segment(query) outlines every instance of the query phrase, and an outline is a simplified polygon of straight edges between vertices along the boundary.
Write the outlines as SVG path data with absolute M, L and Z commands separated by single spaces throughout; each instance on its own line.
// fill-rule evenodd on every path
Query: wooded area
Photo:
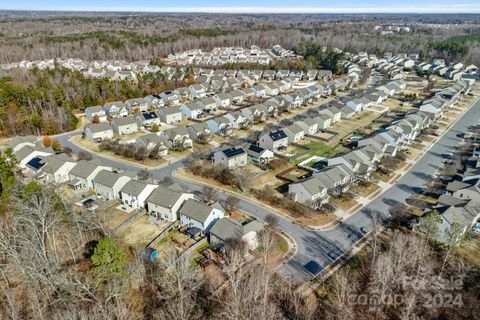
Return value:
M 188 77 L 185 81 L 167 80 L 162 73 L 151 74 L 139 77 L 137 82 L 123 81 L 110 81 L 106 78 L 98 79 L 86 78 L 79 72 L 63 68 L 56 68 L 52 70 L 16 70 L 11 72 L 6 76 L 0 78 L 0 136 L 25 135 L 31 134 L 40 135 L 51 135 L 74 129 L 78 121 L 72 112 L 81 111 L 90 106 L 101 105 L 107 102 L 143 97 L 153 93 L 157 93 L 188 85 Z

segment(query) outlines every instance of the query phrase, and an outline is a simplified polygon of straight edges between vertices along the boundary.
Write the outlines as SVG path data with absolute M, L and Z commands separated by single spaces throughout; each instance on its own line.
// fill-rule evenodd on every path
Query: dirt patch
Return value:
M 133 247 L 139 248 L 144 247 L 159 234 L 164 230 L 168 223 L 160 226 L 150 221 L 148 215 L 143 215 L 137 219 L 126 228 L 120 235 L 127 244 Z
M 121 224 L 133 216 L 138 212 L 134 210 L 130 214 L 116 208 L 120 204 L 116 203 L 111 207 L 105 209 L 101 211 L 97 211 L 97 215 L 98 215 L 100 220 L 107 229 L 113 230 Z

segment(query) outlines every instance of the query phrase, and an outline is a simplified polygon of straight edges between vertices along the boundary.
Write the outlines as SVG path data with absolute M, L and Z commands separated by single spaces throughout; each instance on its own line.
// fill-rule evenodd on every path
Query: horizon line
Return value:
M 89 8 L 81 7 L 59 8 L 0 8 L 0 11 L 17 11 L 60 12 L 105 12 L 116 13 L 121 12 L 144 13 L 204 13 L 245 14 L 348 14 L 413 14 L 480 14 L 480 5 L 475 7 L 464 5 L 452 5 L 450 6 L 431 6 L 427 7 L 415 6 L 389 6 L 381 8 L 367 7 L 352 7 L 348 8 L 334 7 L 263 7 L 259 6 L 253 7 L 187 7 L 174 7 L 170 8 L 166 7 L 140 7 L 142 8 L 134 7 L 101 7 Z

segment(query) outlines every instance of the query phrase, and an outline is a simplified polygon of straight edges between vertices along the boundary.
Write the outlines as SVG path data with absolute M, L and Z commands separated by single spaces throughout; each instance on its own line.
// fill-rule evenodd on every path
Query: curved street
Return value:
M 389 209 L 396 204 L 404 203 L 407 198 L 427 181 L 461 140 L 456 134 L 468 131 L 470 126 L 475 125 L 480 116 L 480 101 L 478 101 L 463 114 L 458 120 L 410 169 L 399 181 L 349 218 L 332 229 L 321 231 L 309 230 L 286 219 L 277 215 L 279 219 L 279 228 L 295 240 L 297 249 L 295 255 L 287 262 L 281 268 L 285 275 L 299 281 L 308 281 L 312 276 L 304 266 L 311 261 L 317 263 L 320 271 L 327 267 L 344 254 L 349 252 L 355 243 L 362 238 L 364 233 L 370 230 L 372 223 L 371 212 L 376 211 L 388 216 Z M 171 177 L 178 183 L 193 191 L 201 191 L 202 185 L 179 179 L 173 175 L 174 171 L 185 163 L 186 159 L 169 164 L 161 168 L 149 170 L 156 179 L 160 180 L 166 177 Z M 239 197 L 239 208 L 263 221 L 267 215 L 273 213 L 266 207 Z M 116 160 L 92 153 L 93 158 L 105 165 L 136 172 L 139 170 L 139 166 Z M 68 146 L 76 153 L 82 150 L 70 141 L 71 137 L 78 135 L 80 131 L 75 131 L 56 136 L 63 146 Z M 225 200 L 229 195 L 219 189 L 218 195 L 221 200 Z

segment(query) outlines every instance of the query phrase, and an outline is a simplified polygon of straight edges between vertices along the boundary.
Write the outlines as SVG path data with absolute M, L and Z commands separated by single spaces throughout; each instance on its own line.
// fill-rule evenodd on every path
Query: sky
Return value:
M 155 12 L 217 12 L 240 13 L 460 13 L 480 13 L 480 0 L 400 0 L 396 1 L 386 0 L 326 0 L 236 0 L 171 0 L 167 1 L 137 0 L 20 0 L 11 1 L 0 0 L 0 9 L 29 10 L 63 10 L 86 11 L 132 11 Z

